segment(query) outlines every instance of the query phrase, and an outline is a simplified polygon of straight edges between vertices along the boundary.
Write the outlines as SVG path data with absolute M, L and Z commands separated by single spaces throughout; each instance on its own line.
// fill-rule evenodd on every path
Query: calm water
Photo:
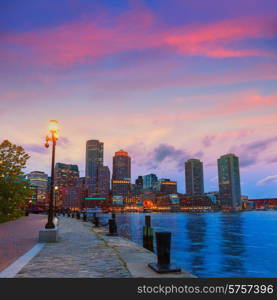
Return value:
M 254 211 L 252 212 L 230 213 L 181 213 L 151 214 L 152 228 L 156 231 L 168 231 L 172 232 L 171 257 L 172 262 L 200 277 L 277 277 L 277 211 Z M 142 228 L 144 225 L 144 214 L 133 213 L 117 215 L 118 228 L 119 234 L 128 238 L 142 245 Z M 102 221 L 111 217 L 110 215 L 100 215 Z

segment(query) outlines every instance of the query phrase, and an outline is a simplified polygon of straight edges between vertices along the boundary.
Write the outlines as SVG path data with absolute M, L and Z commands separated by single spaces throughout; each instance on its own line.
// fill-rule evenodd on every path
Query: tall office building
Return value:
M 131 180 L 131 159 L 128 155 L 128 152 L 121 150 L 120 150 L 116 152 L 113 158 L 113 173 L 112 178 L 115 180 Z
M 154 190 L 154 188 L 156 184 L 158 181 L 158 177 L 154 174 L 150 174 L 143 176 L 143 189 L 146 190 L 152 190 L 150 191 Z
M 204 190 L 203 169 L 203 164 L 200 160 L 196 159 L 190 159 L 185 162 L 185 172 L 186 190 L 186 194 L 190 196 L 199 196 L 204 194 Z
M 89 193 L 90 194 L 97 193 L 98 191 L 98 168 L 103 166 L 103 155 L 104 143 L 101 142 L 97 140 L 88 140 L 86 143 L 86 168 L 85 173 L 87 185 Z
M 120 150 L 116 152 L 113 158 L 113 164 L 112 185 L 112 189 L 113 195 L 127 195 L 131 190 L 131 158 L 129 157 L 127 152 L 122 150 Z
M 78 185 L 79 179 L 79 170 L 77 165 L 68 164 L 62 163 L 56 163 L 54 171 L 55 173 L 55 205 L 58 207 L 64 205 L 64 191 L 65 189 L 70 187 L 72 189 Z
M 48 183 L 48 176 L 46 173 L 39 171 L 33 171 L 27 175 L 28 180 L 29 179 L 33 193 L 32 194 L 32 203 L 40 204 L 45 205 L 47 201 Z
M 218 165 L 219 192 L 219 199 L 222 207 L 231 208 L 240 208 L 242 203 L 241 198 L 240 174 L 239 165 L 239 158 L 233 154 L 229 153 L 220 157 L 217 161 Z
M 108 166 L 102 166 L 98 168 L 98 192 L 101 194 L 105 194 L 105 195 L 109 194 L 110 190 L 110 171 Z

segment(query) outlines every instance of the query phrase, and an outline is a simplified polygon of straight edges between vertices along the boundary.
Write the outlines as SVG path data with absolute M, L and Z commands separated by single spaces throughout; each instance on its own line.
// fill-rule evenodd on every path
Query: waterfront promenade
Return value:
M 15 277 L 20 278 L 123 278 L 156 277 L 160 278 L 165 277 L 195 277 L 186 271 L 176 274 L 168 274 L 160 275 L 150 269 L 147 265 L 150 262 L 156 262 L 156 256 L 151 252 L 143 248 L 135 243 L 120 237 L 110 237 L 106 236 L 106 231 L 103 227 L 97 228 L 92 228 L 91 222 L 85 222 L 71 218 L 59 216 L 59 226 L 60 240 L 56 243 L 45 244 L 41 251 L 22 268 Z

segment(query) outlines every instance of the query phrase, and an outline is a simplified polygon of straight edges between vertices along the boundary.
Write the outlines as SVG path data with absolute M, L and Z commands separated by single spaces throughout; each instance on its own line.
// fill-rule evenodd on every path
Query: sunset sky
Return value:
M 218 190 L 216 160 L 220 155 L 232 152 L 240 157 L 242 192 L 252 198 L 277 197 L 277 0 L 142 0 L 138 1 L 112 0 L 61 0 L 57 1 L 35 0 L 0 0 L 0 140 L 7 139 L 14 143 L 22 145 L 31 155 L 26 171 L 39 170 L 50 173 L 50 150 L 43 147 L 49 119 L 57 119 L 62 126 L 57 151 L 57 161 L 78 164 L 82 175 L 84 175 L 85 155 L 85 142 L 89 139 L 98 139 L 104 142 L 104 163 L 110 167 L 113 153 L 120 149 L 126 150 L 132 158 L 132 180 L 141 175 L 156 173 L 159 177 L 177 180 L 180 193 L 184 191 L 184 161 L 190 158 L 199 158 L 204 162 L 205 192 Z

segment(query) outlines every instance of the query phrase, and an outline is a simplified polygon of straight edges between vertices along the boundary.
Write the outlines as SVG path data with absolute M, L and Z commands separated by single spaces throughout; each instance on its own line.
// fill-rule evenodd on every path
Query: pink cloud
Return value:
M 94 61 L 95 58 L 122 52 L 156 47 L 168 49 L 183 55 L 201 55 L 211 57 L 236 57 L 258 55 L 272 55 L 264 51 L 249 49 L 234 49 L 231 45 L 245 39 L 254 38 L 271 38 L 275 35 L 274 22 L 271 18 L 266 19 L 255 17 L 242 19 L 221 21 L 212 24 L 181 26 L 172 30 L 157 25 L 154 14 L 144 8 L 137 8 L 125 14 L 113 19 L 104 15 L 92 21 L 69 23 L 54 28 L 42 29 L 33 32 L 3 35 L 2 41 L 11 48 L 11 52 L 1 51 L 0 56 L 9 58 L 23 55 L 28 58 L 28 62 L 43 64 L 65 65 L 80 64 Z
M 274 37 L 276 30 L 276 20 L 269 18 L 267 19 L 253 18 L 249 18 L 221 21 L 216 23 L 184 28 L 180 29 L 177 34 L 169 36 L 166 40 L 167 43 L 175 47 L 179 53 L 183 54 L 198 55 L 203 55 L 213 57 L 231 57 L 264 55 L 268 55 L 267 53 L 257 50 L 246 49 L 236 50 L 231 48 L 229 44 L 233 42 L 237 42 L 244 39 L 255 38 Z

